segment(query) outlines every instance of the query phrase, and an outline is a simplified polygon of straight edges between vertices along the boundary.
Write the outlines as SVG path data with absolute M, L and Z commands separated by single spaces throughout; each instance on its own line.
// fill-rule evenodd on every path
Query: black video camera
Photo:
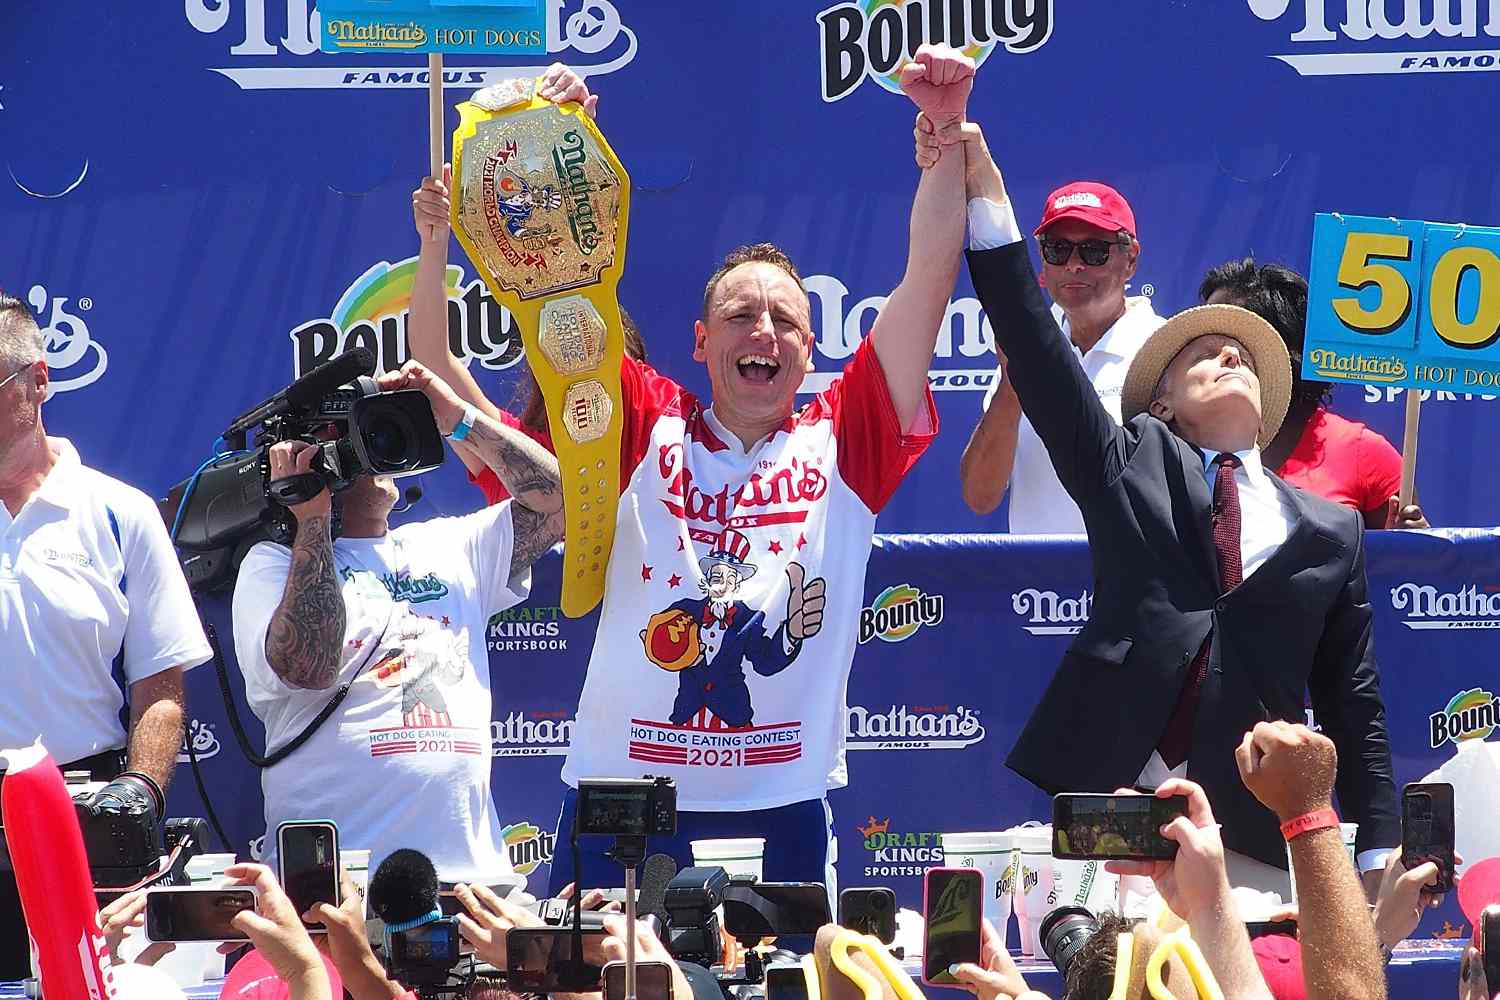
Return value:
M 607 778 L 581 779 L 578 784 L 576 830 L 578 834 L 623 837 L 675 836 L 677 823 L 676 789 L 672 778 L 647 776 L 641 779 Z
M 460 938 L 455 918 L 447 917 L 431 921 L 411 929 L 388 932 L 389 951 L 386 963 L 391 978 L 415 990 L 420 994 L 449 985 L 460 963 Z
M 158 506 L 172 533 L 188 582 L 194 591 L 212 591 L 232 583 L 241 559 L 251 546 L 265 538 L 290 545 L 297 523 L 286 507 L 310 500 L 326 486 L 334 495 L 350 487 L 361 475 L 409 476 L 434 469 L 444 460 L 442 440 L 426 397 L 418 390 L 380 391 L 373 377 L 375 358 L 370 351 L 361 347 L 321 365 L 233 421 L 222 436 L 232 453 L 215 459 L 171 490 Z M 305 441 L 318 447 L 310 474 L 271 481 L 268 449 L 288 439 Z M 246 449 L 248 434 L 255 432 L 254 448 Z

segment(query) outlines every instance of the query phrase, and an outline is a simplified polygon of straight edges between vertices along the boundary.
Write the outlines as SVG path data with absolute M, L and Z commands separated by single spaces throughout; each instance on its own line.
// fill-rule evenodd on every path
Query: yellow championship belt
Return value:
M 629 198 L 629 176 L 587 114 L 575 103 L 560 105 L 535 97 L 535 80 L 512 80 L 477 92 L 457 109 L 462 119 L 453 139 L 454 195 L 451 208 L 453 231 L 496 299 L 508 307 L 521 332 L 529 364 L 543 395 L 565 495 L 565 545 L 561 608 L 570 618 L 584 615 L 601 601 L 614 533 L 620 481 L 622 328 L 616 294 L 625 256 Z

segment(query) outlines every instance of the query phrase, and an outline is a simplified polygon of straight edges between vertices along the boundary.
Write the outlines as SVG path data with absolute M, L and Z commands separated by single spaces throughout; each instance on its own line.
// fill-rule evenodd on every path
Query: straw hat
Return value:
M 1136 354 L 1128 371 L 1122 391 L 1122 418 L 1126 421 L 1147 410 L 1160 378 L 1180 351 L 1198 337 L 1214 334 L 1230 337 L 1242 344 L 1251 356 L 1260 385 L 1262 426 L 1258 442 L 1263 448 L 1275 437 L 1288 410 L 1292 389 L 1291 362 L 1287 348 L 1276 330 L 1261 317 L 1239 306 L 1216 304 L 1189 308 L 1175 315 L 1155 331 Z

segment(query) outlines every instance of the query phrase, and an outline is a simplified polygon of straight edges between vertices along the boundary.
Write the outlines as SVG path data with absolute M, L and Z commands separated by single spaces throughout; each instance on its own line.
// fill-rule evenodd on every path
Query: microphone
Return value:
M 371 909 L 385 924 L 388 930 L 399 931 L 415 927 L 440 918 L 438 875 L 430 859 L 420 851 L 403 848 L 393 852 L 380 863 L 370 880 L 368 902 Z
M 237 418 L 224 433 L 225 437 L 245 431 L 272 416 L 314 404 L 338 388 L 360 377 L 373 375 L 376 364 L 375 356 L 368 348 L 360 347 L 338 356 L 311 370 L 279 392 Z
M 661 928 L 668 927 L 668 917 L 665 904 L 667 889 L 680 870 L 672 856 L 658 853 L 648 857 L 643 865 L 636 907 L 638 919 L 654 913 L 657 917 Z

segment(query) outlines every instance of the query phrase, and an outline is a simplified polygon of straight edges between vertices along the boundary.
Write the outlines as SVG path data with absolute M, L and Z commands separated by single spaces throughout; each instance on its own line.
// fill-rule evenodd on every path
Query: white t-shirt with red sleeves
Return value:
M 910 433 L 903 433 L 878 359 L 867 337 L 835 383 L 748 451 L 693 394 L 644 365 L 627 360 L 623 368 L 625 409 L 622 456 L 629 479 L 622 492 L 603 608 L 562 779 L 670 775 L 677 783 L 679 808 L 691 811 L 766 809 L 815 798 L 847 783 L 844 750 L 846 696 L 876 516 L 937 432 L 937 414 L 930 393 Z M 788 627 L 796 577 L 804 587 L 824 579 L 827 597 L 820 632 L 799 642 Z

